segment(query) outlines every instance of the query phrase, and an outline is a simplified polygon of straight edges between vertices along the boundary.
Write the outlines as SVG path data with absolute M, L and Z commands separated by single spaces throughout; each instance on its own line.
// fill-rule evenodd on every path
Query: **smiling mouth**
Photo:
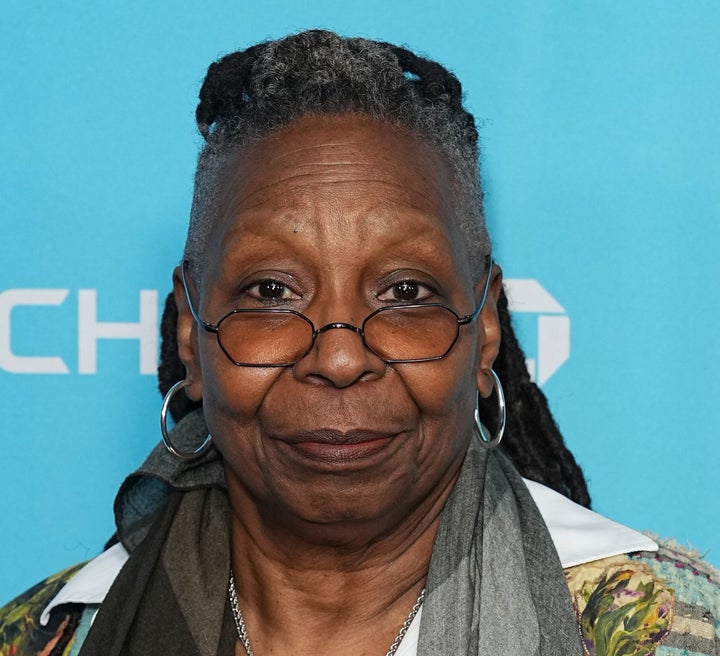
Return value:
M 357 429 L 345 432 L 327 429 L 319 429 L 295 434 L 279 440 L 288 445 L 292 450 L 303 458 L 323 463 L 340 465 L 370 458 L 384 450 L 398 434 L 371 430 Z

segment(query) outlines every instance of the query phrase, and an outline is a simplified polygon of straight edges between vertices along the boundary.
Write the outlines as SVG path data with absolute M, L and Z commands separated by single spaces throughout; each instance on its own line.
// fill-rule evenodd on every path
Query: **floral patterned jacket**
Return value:
M 638 552 L 594 561 L 565 569 L 585 652 L 589 656 L 720 656 L 720 573 L 690 552 L 675 545 L 662 543 L 658 552 Z M 89 619 L 97 607 L 68 604 L 54 609 L 46 626 L 40 624 L 40 615 L 50 601 L 79 568 L 78 566 L 55 575 L 35 586 L 0 610 L 0 656 L 76 656 L 89 627 Z

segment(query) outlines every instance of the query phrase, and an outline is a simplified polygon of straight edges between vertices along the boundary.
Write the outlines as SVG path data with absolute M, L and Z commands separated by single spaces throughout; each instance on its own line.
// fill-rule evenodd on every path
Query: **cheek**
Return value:
M 463 411 L 472 398 L 472 390 L 474 375 L 470 370 L 458 379 L 457 372 L 451 373 L 431 363 L 423 364 L 423 372 L 404 372 L 402 376 L 412 397 L 424 418 L 431 421 L 440 420 L 449 420 L 453 423 L 463 415 Z
M 477 352 L 475 336 L 469 334 L 461 337 L 449 354 L 441 360 L 425 363 L 416 369 L 409 368 L 404 371 L 404 377 L 418 405 L 428 418 L 451 419 L 460 421 L 473 413 L 476 388 L 476 368 Z
M 468 438 L 471 433 L 474 422 L 474 416 L 476 389 L 474 367 L 467 367 L 467 362 L 473 362 L 473 354 L 459 352 L 453 356 L 433 363 L 426 363 L 415 369 L 411 369 L 412 365 L 404 365 L 405 369 L 401 373 L 408 391 L 420 412 L 423 439 L 420 446 L 421 454 L 433 458 L 443 452 L 451 459 L 466 448 Z
M 284 369 L 238 367 L 233 364 L 221 353 L 217 356 L 201 352 L 203 383 L 203 403 L 206 420 L 214 441 L 225 457 L 231 451 L 251 443 L 256 417 L 268 392 L 278 377 L 282 375 Z

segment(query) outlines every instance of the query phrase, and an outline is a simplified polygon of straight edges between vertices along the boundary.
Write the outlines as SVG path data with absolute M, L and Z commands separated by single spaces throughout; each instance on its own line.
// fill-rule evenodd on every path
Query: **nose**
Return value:
M 294 366 L 295 376 L 302 378 L 325 381 L 339 388 L 347 387 L 356 382 L 382 376 L 386 366 L 384 362 L 374 354 L 365 346 L 361 329 L 349 323 L 337 322 L 327 324 L 315 330 L 315 339 L 312 349 Z

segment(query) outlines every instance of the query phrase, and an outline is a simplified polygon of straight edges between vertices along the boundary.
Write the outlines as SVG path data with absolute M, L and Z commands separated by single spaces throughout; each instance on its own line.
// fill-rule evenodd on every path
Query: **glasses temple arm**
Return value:
M 478 305 L 474 311 L 458 320 L 458 323 L 462 325 L 470 323 L 476 319 L 484 306 L 486 301 L 489 289 L 491 274 L 492 274 L 493 260 L 492 253 L 487 256 L 488 264 L 487 273 L 481 299 Z
M 195 309 L 190 294 L 186 274 L 186 270 L 189 265 L 188 260 L 184 260 L 181 269 L 181 276 L 184 289 L 189 308 L 192 315 L 197 324 L 208 332 L 217 333 L 218 331 L 218 327 L 212 324 L 206 322 L 201 319 Z

